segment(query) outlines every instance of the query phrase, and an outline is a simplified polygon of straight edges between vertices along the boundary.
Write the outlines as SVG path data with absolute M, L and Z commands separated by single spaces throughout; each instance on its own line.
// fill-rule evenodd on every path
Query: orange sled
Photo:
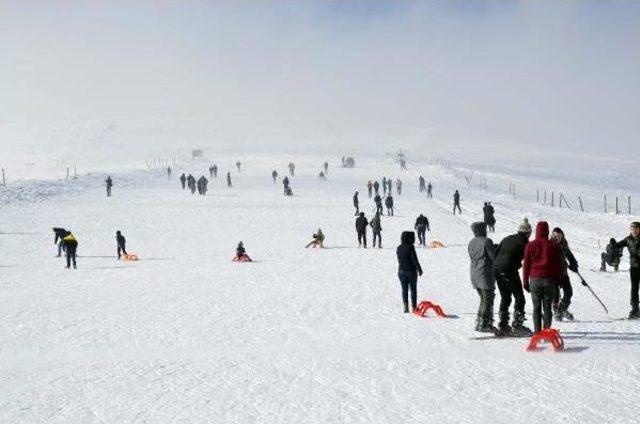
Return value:
M 133 254 L 126 254 L 121 256 L 122 260 L 127 261 L 138 261 L 139 259 L 137 255 Z
M 244 255 L 237 255 L 231 260 L 234 262 L 252 262 L 252 259 L 246 254 L 242 254 Z
M 435 240 L 429 243 L 429 247 L 432 248 L 443 248 L 445 247 L 443 243 L 439 241 Z

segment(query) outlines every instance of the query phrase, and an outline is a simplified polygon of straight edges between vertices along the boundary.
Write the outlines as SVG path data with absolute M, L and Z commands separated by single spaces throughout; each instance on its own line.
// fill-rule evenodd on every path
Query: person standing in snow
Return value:
M 285 175 L 282 182 L 283 183 L 284 193 L 286 194 L 290 186 L 289 187 L 290 182 L 287 176 Z
M 421 213 L 417 218 L 414 227 L 418 234 L 419 245 L 426 246 L 426 231 L 428 230 L 430 231 L 428 218 Z
M 373 184 L 370 179 L 367 184 L 368 196 L 371 200 L 372 197 L 372 194 Z
M 72 263 L 75 270 L 77 268 L 76 263 L 76 256 L 78 244 L 77 240 L 70 230 L 68 231 L 64 237 L 63 242 L 64 240 L 64 249 L 66 253 L 66 268 L 69 269 Z
M 495 275 L 501 298 L 499 310 L 499 318 L 498 331 L 504 335 L 531 335 L 531 330 L 524 325 L 525 313 L 525 298 L 519 273 L 524 255 L 525 248 L 533 231 L 526 217 L 523 222 L 518 228 L 517 233 L 506 237 L 499 244 L 494 265 Z M 511 304 L 512 296 L 514 300 L 514 311 L 512 323 L 509 327 L 509 308 Z
M 383 213 L 382 199 L 378 193 L 377 192 L 374 198 L 374 202 L 376 207 L 376 214 L 378 214 L 382 215 Z
M 354 216 L 358 216 L 360 212 L 359 209 L 359 201 L 358 196 L 359 192 L 357 191 L 356 190 L 353 196 L 353 205 L 355 209 L 355 213 Z
M 217 176 L 218 168 L 217 164 L 214 164 L 212 168 L 213 170 L 213 177 L 217 179 Z
M 209 166 L 208 171 L 209 169 L 210 178 L 213 178 L 213 166 Z
M 376 240 L 378 243 L 378 248 L 381 248 L 381 230 L 382 232 L 380 214 L 376 214 L 372 219 L 369 224 L 371 226 L 372 230 L 373 238 L 373 242 L 372 246 L 375 248 L 376 244 Z
M 180 180 L 182 187 L 183 191 L 185 189 L 186 185 L 186 179 L 187 179 L 184 173 L 182 173 L 181 177 L 180 175 Z
M 190 174 L 189 174 L 187 178 L 187 184 L 191 194 L 194 194 L 196 190 L 196 181 L 194 177 Z
M 238 160 L 236 163 L 236 167 L 238 172 L 241 172 L 241 162 Z
M 393 183 L 391 178 L 389 178 L 388 177 L 387 182 L 388 193 L 391 195 L 393 186 Z
M 394 214 L 394 207 L 393 198 L 391 194 L 391 191 L 389 191 L 389 193 L 386 198 L 385 201 L 385 205 L 387 208 L 387 215 L 389 216 L 393 216 Z
M 325 161 L 323 165 L 325 175 L 329 174 L 328 173 L 328 168 L 329 164 L 328 161 Z
M 484 221 L 487 225 L 489 231 L 491 232 L 495 232 L 495 223 L 496 221 L 494 215 L 495 210 L 494 209 L 490 202 L 485 202 L 483 208 Z
M 290 174 L 292 177 L 295 176 L 295 164 L 292 162 L 288 164 Z
M 468 251 L 470 259 L 470 275 L 472 286 L 476 291 L 480 299 L 476 323 L 476 331 L 485 332 L 496 333 L 497 329 L 493 325 L 493 308 L 495 296 L 495 282 L 494 271 L 495 249 L 493 241 L 487 237 L 487 230 L 485 222 L 474 222 L 471 227 L 474 236 L 468 245 Z
M 168 178 L 170 181 L 171 177 L 172 170 L 170 166 L 168 167 L 167 168 L 167 172 Z
M 618 272 L 620 261 L 623 255 L 623 248 L 616 248 L 617 241 L 613 238 L 611 238 L 609 243 L 606 248 L 606 251 L 601 254 L 601 266 L 600 271 L 605 272 L 607 264 L 613 267 L 615 272 Z
M 126 241 L 125 237 L 121 234 L 121 231 L 117 231 L 116 233 L 117 249 L 117 256 L 118 260 L 120 260 L 122 254 L 127 255 L 126 248 Z
M 385 177 L 383 177 L 382 181 L 383 195 L 386 195 L 387 189 L 387 178 Z
M 402 297 L 404 309 L 404 313 L 409 313 L 409 291 L 411 295 L 411 310 L 415 312 L 417 305 L 417 282 L 418 276 L 422 276 L 423 271 L 419 262 L 414 245 L 415 241 L 415 234 L 411 231 L 406 231 L 401 234 L 401 244 L 397 247 L 396 252 L 398 263 L 398 277 L 400 281 L 402 289 Z
M 421 174 L 419 177 L 419 192 L 424 192 L 426 189 L 425 184 L 425 180 L 423 176 Z
M 573 293 L 570 278 L 567 269 L 577 273 L 578 271 L 578 263 L 570 248 L 563 232 L 558 226 L 552 230 L 551 239 L 558 245 L 560 252 L 560 257 L 561 277 L 557 283 L 555 296 L 552 305 L 552 307 L 556 320 L 561 321 L 565 318 L 569 320 L 573 320 L 573 315 L 568 311 Z M 562 299 L 560 299 L 560 293 L 561 289 L 563 293 Z
M 433 198 L 432 189 L 433 187 L 430 181 L 427 186 L 427 198 L 429 198 L 429 199 Z
M 105 181 L 106 185 L 106 187 L 107 197 L 111 197 L 113 182 L 110 176 L 109 175 Z
M 368 225 L 368 221 L 365 216 L 364 212 L 361 212 L 355 222 L 355 228 L 356 228 L 359 247 L 364 246 L 364 248 L 367 248 L 366 231 Z
M 456 208 L 459 212 L 459 214 L 461 214 L 460 199 L 460 195 L 458 190 L 456 190 L 453 197 L 454 204 L 453 209 L 453 213 L 455 216 Z
M 227 179 L 227 187 L 230 188 L 232 187 L 231 176 L 230 172 L 227 172 L 226 181 Z
M 379 182 L 376 180 L 375 182 L 374 180 L 373 186 L 375 194 L 377 195 L 379 194 L 379 190 L 380 186 Z
M 402 195 L 401 194 L 402 186 L 402 181 L 399 179 L 397 179 L 396 183 L 396 187 L 398 196 Z
M 639 305 L 640 275 L 640 222 L 632 222 L 630 228 L 630 235 L 614 245 L 617 248 L 627 248 L 629 255 L 630 269 L 629 269 L 631 285 L 630 299 L 631 309 L 628 318 L 631 319 L 636 319 L 640 318 Z
M 561 277 L 560 258 L 560 249 L 558 245 L 549 239 L 549 226 L 547 222 L 541 221 L 536 225 L 535 239 L 527 243 L 523 257 L 522 272 L 523 286 L 526 291 L 531 293 L 533 308 L 534 333 L 538 333 L 543 329 L 550 328 L 552 321 L 552 303 L 556 293 L 557 282 Z
M 271 175 L 273 180 L 274 184 L 277 182 L 278 174 L 279 173 L 275 170 L 273 170 Z

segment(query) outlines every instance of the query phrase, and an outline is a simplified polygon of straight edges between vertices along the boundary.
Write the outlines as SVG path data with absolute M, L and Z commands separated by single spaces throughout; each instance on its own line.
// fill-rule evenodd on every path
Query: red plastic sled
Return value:
M 239 255 L 235 256 L 232 260 L 234 262 L 252 262 L 252 259 L 246 254 L 242 254 L 244 255 Z
M 429 301 L 424 300 L 420 302 L 417 306 L 414 314 L 420 317 L 425 317 L 429 309 L 433 309 L 437 316 L 446 317 L 446 315 L 440 306 Z
M 539 342 L 542 341 L 547 341 L 551 343 L 553 347 L 554 351 L 562 351 L 564 348 L 564 343 L 562 338 L 558 330 L 550 328 L 548 329 L 544 329 L 539 332 L 534 334 L 531 339 L 526 349 L 528 351 L 535 351 Z

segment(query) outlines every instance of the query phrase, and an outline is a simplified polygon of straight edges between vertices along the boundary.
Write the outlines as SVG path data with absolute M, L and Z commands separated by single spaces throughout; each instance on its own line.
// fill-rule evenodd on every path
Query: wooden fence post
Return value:
M 579 200 L 581 211 L 584 212 L 583 202 L 582 201 L 580 195 L 578 198 Z
M 551 195 L 551 207 L 554 207 L 554 192 L 552 192 Z
M 631 209 L 631 196 L 628 196 L 628 212 L 630 216 L 632 214 Z
M 6 187 L 5 172 L 4 168 L 2 168 L 2 184 L 5 188 Z
M 615 211 L 616 215 L 619 214 L 619 203 L 618 196 L 616 196 L 616 200 L 615 204 L 616 208 Z

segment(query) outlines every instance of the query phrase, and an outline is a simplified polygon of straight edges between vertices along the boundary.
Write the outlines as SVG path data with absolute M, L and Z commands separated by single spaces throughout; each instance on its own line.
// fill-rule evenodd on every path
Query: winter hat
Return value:
M 564 236 L 564 233 L 561 228 L 557 227 L 555 227 L 552 231 L 552 233 L 556 233 L 561 234 Z
M 519 233 L 528 233 L 528 234 L 532 233 L 532 228 L 530 224 L 529 223 L 528 218 L 525 217 L 519 227 L 518 230 Z

